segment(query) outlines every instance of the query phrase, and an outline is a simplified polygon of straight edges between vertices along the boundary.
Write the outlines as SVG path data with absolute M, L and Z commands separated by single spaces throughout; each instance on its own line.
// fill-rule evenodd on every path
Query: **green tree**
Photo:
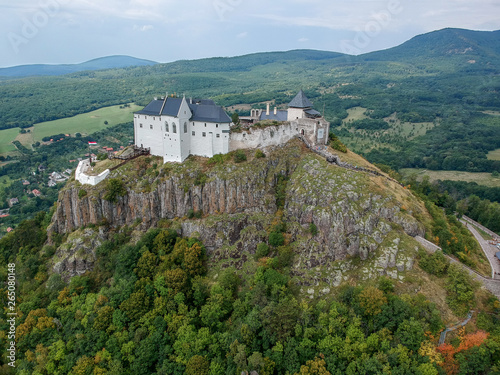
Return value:
M 111 178 L 113 179 L 108 179 L 106 185 L 106 192 L 104 196 L 104 199 L 109 201 L 113 203 L 114 203 L 118 202 L 118 197 L 126 196 L 127 192 L 124 182 L 122 180 L 115 178 Z

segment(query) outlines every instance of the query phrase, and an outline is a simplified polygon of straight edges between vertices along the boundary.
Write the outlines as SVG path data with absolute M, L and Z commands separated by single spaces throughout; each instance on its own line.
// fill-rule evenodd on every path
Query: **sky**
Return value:
M 162 62 L 220 56 L 235 56 L 249 53 L 298 49 L 314 49 L 356 54 L 389 48 L 400 44 L 416 35 L 448 27 L 491 31 L 500 29 L 500 0 L 494 0 L 286 0 L 37 0 L 0 0 L 0 67 L 40 63 L 52 64 L 84 62 L 94 58 L 113 55 L 126 55 Z

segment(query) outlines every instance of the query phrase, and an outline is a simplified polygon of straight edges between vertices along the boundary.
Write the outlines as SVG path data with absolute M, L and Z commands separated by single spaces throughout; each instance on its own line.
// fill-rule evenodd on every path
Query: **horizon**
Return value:
M 123 57 L 132 58 L 140 60 L 144 60 L 152 62 L 156 64 L 167 64 L 179 61 L 191 61 L 216 58 L 231 58 L 242 57 L 255 54 L 276 53 L 283 53 L 302 50 L 338 53 L 348 56 L 360 56 L 374 52 L 382 51 L 397 47 L 419 36 L 441 31 L 449 29 L 464 30 L 476 32 L 498 32 L 500 29 L 494 30 L 477 30 L 446 27 L 441 29 L 429 31 L 430 32 L 415 35 L 404 41 L 399 44 L 385 48 L 357 54 L 350 54 L 337 51 L 324 50 L 318 49 L 300 48 L 284 50 L 254 51 L 238 55 L 233 55 L 221 56 L 219 55 L 209 56 L 191 59 L 187 59 L 181 58 L 177 60 L 167 61 L 155 61 L 141 56 L 131 55 L 117 54 L 95 57 L 88 60 L 76 62 L 62 63 L 54 62 L 56 63 L 47 63 L 39 62 L 8 66 L 0 66 L 0 69 L 14 68 L 24 66 L 45 65 L 49 66 L 68 65 L 77 65 L 108 58 L 117 57 Z
M 283 1 L 279 0 L 271 4 L 258 0 L 251 3 L 240 0 L 196 0 L 188 6 L 172 1 L 148 0 L 110 1 L 104 4 L 91 0 L 45 0 L 41 4 L 31 0 L 20 0 L 15 4 L 0 4 L 0 33 L 4 36 L 0 41 L 0 47 L 3 53 L 0 58 L 0 67 L 40 64 L 76 64 L 107 56 L 124 55 L 162 63 L 216 57 L 231 57 L 257 53 L 309 49 L 357 55 L 388 49 L 397 46 L 418 35 L 447 28 L 457 28 L 481 31 L 495 31 L 500 29 L 500 21 L 497 16 L 500 6 L 488 0 L 479 0 L 473 4 L 460 0 L 444 0 L 437 5 L 429 0 L 415 4 L 406 0 L 356 0 L 348 5 L 338 1 L 317 0 L 307 3 L 302 0 Z

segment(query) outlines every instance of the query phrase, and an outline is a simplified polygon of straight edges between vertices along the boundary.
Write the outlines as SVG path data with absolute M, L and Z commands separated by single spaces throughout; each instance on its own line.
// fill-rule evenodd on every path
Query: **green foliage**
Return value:
M 87 191 L 84 189 L 80 189 L 78 193 L 78 198 L 80 199 L 86 196 L 87 195 Z
M 277 208 L 280 209 L 284 208 L 286 196 L 286 190 L 287 182 L 289 181 L 289 177 L 284 175 L 280 173 L 276 178 L 275 192 L 276 204 Z
M 356 120 L 349 123 L 349 126 L 353 127 L 357 129 L 374 130 L 382 130 L 387 129 L 389 128 L 389 124 L 385 121 L 383 120 L 371 119 L 367 118 L 369 119 Z
M 242 150 L 238 150 L 234 152 L 234 157 L 233 155 L 234 161 L 235 163 L 239 163 L 243 162 L 247 160 L 247 157 L 244 151 Z
M 264 152 L 259 149 L 258 148 L 255 152 L 255 158 L 265 158 L 266 156 Z
M 329 146 L 334 149 L 344 153 L 347 153 L 347 148 L 339 139 L 334 133 L 330 132 L 329 137 Z
M 464 316 L 469 310 L 475 307 L 475 293 L 478 288 L 477 282 L 472 279 L 470 275 L 461 268 L 462 267 L 452 264 L 448 268 L 448 275 L 446 284 L 446 288 L 448 292 L 448 296 L 447 300 L 450 307 L 456 314 Z
M 444 255 L 442 251 L 437 251 L 431 255 L 424 250 L 419 250 L 418 257 L 419 255 L 419 266 L 425 271 L 431 274 L 435 275 L 439 277 L 446 275 L 450 262 Z
M 309 226 L 309 232 L 310 232 L 312 236 L 316 236 L 318 234 L 318 230 L 317 226 L 313 223 L 310 223 Z
M 265 243 L 259 243 L 257 246 L 256 252 L 255 255 L 256 259 L 263 258 L 261 257 L 266 257 L 269 253 L 269 246 Z
M 271 232 L 269 235 L 269 245 L 275 248 L 276 248 L 283 245 L 284 243 L 284 238 L 283 233 L 279 232 Z
M 124 182 L 121 180 L 116 178 L 112 178 L 107 180 L 106 181 L 106 192 L 103 198 L 113 203 L 117 202 L 119 197 L 121 197 L 127 194 L 127 191 Z

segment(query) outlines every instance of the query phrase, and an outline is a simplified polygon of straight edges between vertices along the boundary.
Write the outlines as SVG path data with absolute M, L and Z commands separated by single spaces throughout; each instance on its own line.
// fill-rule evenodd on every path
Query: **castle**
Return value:
M 167 97 L 153 100 L 142 110 L 134 113 L 134 125 L 135 143 L 137 147 L 149 148 L 152 155 L 161 156 L 165 162 L 182 162 L 190 155 L 209 157 L 238 149 L 265 147 L 283 144 L 299 134 L 311 145 L 324 145 L 328 142 L 329 124 L 319 112 L 313 109 L 313 105 L 301 90 L 288 105 L 288 110 L 275 110 L 271 113 L 268 103 L 266 111 L 253 109 L 250 116 L 240 118 L 246 129 L 238 132 L 232 132 L 233 123 L 222 107 L 218 106 L 211 100 L 203 100 Z M 252 124 L 264 120 L 276 121 L 278 125 L 260 128 L 251 128 Z

